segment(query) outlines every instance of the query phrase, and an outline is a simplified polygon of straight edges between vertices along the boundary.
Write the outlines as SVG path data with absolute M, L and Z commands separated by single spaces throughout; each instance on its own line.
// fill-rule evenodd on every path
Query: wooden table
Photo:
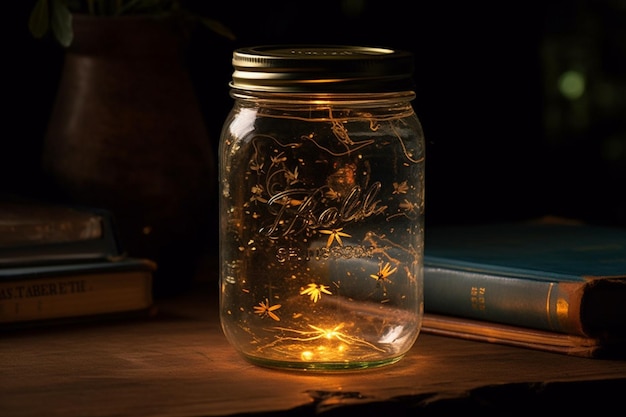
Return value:
M 192 294 L 158 302 L 159 314 L 149 319 L 50 327 L 4 334 L 0 339 L 0 416 L 231 416 L 242 415 L 271 416 L 343 415 L 347 411 L 359 415 L 399 416 L 408 415 L 450 415 L 455 410 L 484 415 L 520 415 L 553 409 L 561 414 L 591 408 L 597 413 L 622 405 L 621 393 L 626 391 L 626 361 L 590 359 L 422 334 L 408 355 L 397 364 L 372 370 L 322 374 L 267 369 L 248 364 L 227 343 L 219 326 L 216 296 L 207 289 Z

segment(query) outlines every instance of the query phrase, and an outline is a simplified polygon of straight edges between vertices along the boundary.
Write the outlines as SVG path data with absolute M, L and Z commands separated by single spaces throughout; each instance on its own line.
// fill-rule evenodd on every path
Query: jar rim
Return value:
M 338 92 L 394 92 L 412 90 L 414 65 L 412 52 L 382 47 L 339 45 L 265 45 L 237 49 L 233 52 L 232 63 L 234 69 L 230 87 L 250 91 L 275 92 L 329 93 Z

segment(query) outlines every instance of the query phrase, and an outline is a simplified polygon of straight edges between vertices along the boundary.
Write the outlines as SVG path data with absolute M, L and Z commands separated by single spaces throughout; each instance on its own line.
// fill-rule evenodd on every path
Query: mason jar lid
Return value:
M 376 47 L 321 45 L 270 45 L 238 49 L 233 52 L 232 64 L 234 69 L 230 85 L 232 88 L 259 92 L 296 93 L 346 93 L 395 92 L 412 90 L 413 86 L 412 78 L 414 67 L 413 56 L 410 52 Z

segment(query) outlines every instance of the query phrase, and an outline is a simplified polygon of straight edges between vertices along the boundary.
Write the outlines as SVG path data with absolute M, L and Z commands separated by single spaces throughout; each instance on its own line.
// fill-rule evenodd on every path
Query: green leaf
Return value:
M 207 18 L 200 18 L 201 23 L 216 33 L 230 40 L 235 40 L 236 37 L 232 31 L 227 27 L 220 22 L 216 20 Z
M 72 43 L 73 39 L 72 16 L 68 6 L 61 0 L 51 0 L 52 8 L 51 25 L 52 31 L 58 41 L 62 46 L 67 47 Z
M 49 29 L 49 25 L 48 0 L 37 0 L 37 1 L 29 17 L 28 26 L 31 33 L 35 38 L 40 38 L 44 36 Z

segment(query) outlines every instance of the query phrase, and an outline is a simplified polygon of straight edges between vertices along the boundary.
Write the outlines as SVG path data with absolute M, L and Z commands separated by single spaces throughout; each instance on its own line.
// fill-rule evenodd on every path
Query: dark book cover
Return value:
M 606 338 L 626 334 L 626 229 L 577 224 L 558 224 L 542 222 L 509 223 L 432 227 L 426 232 L 424 256 L 424 285 L 425 311 L 435 313 L 484 320 L 589 337 Z
M 89 260 L 98 260 L 117 257 L 122 255 L 112 214 L 105 209 L 89 207 L 69 206 L 47 202 L 16 199 L 0 200 L 0 268 L 22 265 L 61 263 Z

